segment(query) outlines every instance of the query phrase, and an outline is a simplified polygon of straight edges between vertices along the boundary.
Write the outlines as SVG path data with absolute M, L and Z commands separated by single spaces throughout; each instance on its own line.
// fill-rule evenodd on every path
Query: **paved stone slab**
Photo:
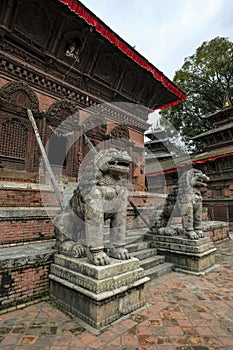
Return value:
M 163 349 L 180 350 L 233 350 L 233 240 L 219 243 L 215 261 L 220 265 L 218 269 L 206 276 L 200 277 L 173 272 L 148 283 L 145 288 L 147 301 L 151 306 L 114 325 L 102 334 L 95 336 L 76 324 L 69 317 L 58 310 L 50 303 L 44 302 L 0 315 L 0 350 L 22 350 L 26 349 L 35 350 L 87 350 L 91 349 L 118 350 L 122 349 L 129 350 L 159 350 Z

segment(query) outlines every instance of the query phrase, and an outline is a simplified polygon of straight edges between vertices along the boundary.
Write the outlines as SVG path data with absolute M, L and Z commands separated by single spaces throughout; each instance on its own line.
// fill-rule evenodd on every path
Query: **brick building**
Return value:
M 211 179 L 208 183 L 207 191 L 203 192 L 203 204 L 208 210 L 207 216 L 209 220 L 229 222 L 231 228 L 233 225 L 233 182 L 232 178 L 233 164 L 233 125 L 232 121 L 233 113 L 233 106 L 231 101 L 228 97 L 222 109 L 210 115 L 203 117 L 212 123 L 213 128 L 193 138 L 194 141 L 198 143 L 202 147 L 203 151 L 195 154 L 174 156 L 168 159 L 155 162 L 147 163 L 146 168 L 146 175 L 151 187 L 156 189 L 162 193 L 169 192 L 177 182 L 178 174 L 191 165 L 192 166 L 204 172 Z
M 131 170 L 130 179 L 136 190 L 144 190 L 144 132 L 148 128 L 147 117 L 152 109 L 167 107 L 177 103 L 186 97 L 173 83 L 77 0 L 33 0 L 29 2 L 25 0 L 1 0 L 0 5 L 0 175 L 0 212 L 1 264 L 0 307 L 4 308 L 46 295 L 48 291 L 48 272 L 54 240 L 53 225 L 44 209 L 41 191 L 49 207 L 57 206 L 56 198 L 46 182 L 39 184 L 39 167 L 41 155 L 27 113 L 28 107 L 33 112 L 39 132 L 55 174 L 62 174 L 62 181 L 69 183 L 77 182 L 79 167 L 88 150 L 81 133 L 85 128 L 93 145 L 113 143 L 117 146 L 123 138 L 124 145 L 134 160 Z M 67 119 L 72 121 L 61 134 L 56 132 L 58 126 Z M 73 143 L 74 130 L 81 135 Z M 63 164 L 57 157 L 58 153 L 63 155 Z M 125 104 L 134 104 L 133 109 Z
M 233 107 L 231 99 L 227 98 L 222 109 L 204 118 L 211 120 L 213 128 L 195 137 L 194 140 L 200 143 L 205 152 L 195 156 L 197 165 L 211 178 L 208 184 L 208 190 L 204 196 L 204 204 L 208 209 L 208 214 L 211 219 L 230 222 L 230 226 L 233 226 L 233 181 L 232 177 L 233 165 L 233 125 L 232 121 L 233 115 Z

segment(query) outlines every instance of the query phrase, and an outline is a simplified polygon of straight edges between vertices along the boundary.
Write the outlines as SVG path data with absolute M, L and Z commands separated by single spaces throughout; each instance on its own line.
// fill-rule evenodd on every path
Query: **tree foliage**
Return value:
M 161 111 L 162 116 L 168 119 L 185 139 L 191 138 L 196 135 L 211 127 L 202 117 L 215 112 L 223 107 L 224 97 L 228 94 L 231 98 L 233 95 L 233 43 L 227 39 L 229 38 L 217 37 L 208 42 L 204 42 L 196 51 L 194 55 L 186 58 L 181 69 L 176 72 L 173 81 L 179 88 L 185 92 L 186 96 L 186 100 L 166 110 Z

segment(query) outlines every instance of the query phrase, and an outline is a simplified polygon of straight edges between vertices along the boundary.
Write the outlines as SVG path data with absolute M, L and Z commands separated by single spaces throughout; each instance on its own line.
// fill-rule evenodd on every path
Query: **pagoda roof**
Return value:
M 101 35 L 106 39 L 113 45 L 115 46 L 129 58 L 146 71 L 151 73 L 155 80 L 161 83 L 162 89 L 164 93 L 164 98 L 162 98 L 160 104 L 155 106 L 155 109 L 167 108 L 176 104 L 186 99 L 184 92 L 182 91 L 170 80 L 160 71 L 138 52 L 118 35 L 101 20 L 78 0 L 57 0 L 65 5 L 78 16 L 85 20 L 88 24 L 94 28 Z M 169 95 L 165 94 L 166 91 L 169 91 Z
M 224 117 L 228 117 L 233 116 L 233 107 L 231 104 L 230 106 L 224 107 L 220 110 L 216 111 L 215 113 L 204 116 L 203 118 L 206 119 L 216 120 L 221 119 Z
M 219 132 L 227 130 L 233 128 L 233 122 L 229 122 L 229 123 L 223 125 L 209 130 L 196 136 L 195 136 L 191 139 L 196 140 L 197 140 L 209 135 L 218 133 Z
M 155 176 L 163 174 L 173 173 L 182 168 L 183 167 L 203 163 L 210 161 L 213 161 L 220 158 L 224 158 L 229 156 L 233 156 L 233 146 L 229 146 L 231 147 L 226 147 L 198 154 L 192 154 L 184 156 L 176 157 L 171 158 L 171 159 L 146 165 L 145 171 L 146 176 Z
M 145 155 L 145 159 L 147 160 L 151 160 L 155 159 L 154 160 L 162 158 L 171 158 L 172 156 L 172 154 L 170 153 L 153 153 L 155 154 L 151 154 Z

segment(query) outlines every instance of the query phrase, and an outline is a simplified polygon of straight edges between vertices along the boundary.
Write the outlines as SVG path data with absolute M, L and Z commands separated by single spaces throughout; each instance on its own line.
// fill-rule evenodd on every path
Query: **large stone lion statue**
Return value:
M 181 176 L 178 185 L 169 194 L 166 199 L 163 209 L 159 216 L 154 221 L 152 232 L 161 234 L 170 235 L 182 234 L 183 232 L 189 239 L 197 239 L 205 237 L 202 228 L 202 197 L 201 192 L 207 185 L 206 183 L 209 179 L 204 173 L 196 169 L 190 169 Z M 182 228 L 170 226 L 170 221 L 172 216 L 180 216 L 182 219 Z
M 101 150 L 89 159 L 82 173 L 78 186 L 64 211 L 56 217 L 55 223 L 56 239 L 56 245 L 59 252 L 70 256 L 77 257 L 87 256 L 90 262 L 96 265 L 106 265 L 110 263 L 110 256 L 117 259 L 129 259 L 129 255 L 125 245 L 125 237 L 128 193 L 123 176 L 129 172 L 129 166 L 132 161 L 127 152 L 111 148 L 106 150 Z M 110 220 L 110 242 L 106 253 L 104 247 L 104 226 L 106 220 Z

